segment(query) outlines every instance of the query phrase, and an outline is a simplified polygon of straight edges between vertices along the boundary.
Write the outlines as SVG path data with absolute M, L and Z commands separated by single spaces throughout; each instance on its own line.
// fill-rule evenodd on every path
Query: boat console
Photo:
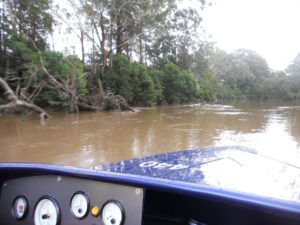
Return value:
M 226 185 L 227 178 L 221 172 L 230 161 L 230 169 L 236 164 L 241 167 L 243 157 L 247 155 L 248 161 L 253 152 L 240 148 L 230 149 L 242 154 L 230 154 L 229 162 L 224 154 L 225 149 L 194 150 L 194 151 L 165 154 L 147 158 L 130 160 L 97 167 L 92 169 L 84 169 L 41 164 L 19 163 L 0 163 L 0 225 L 7 225 L 82 225 L 172 225 L 268 225 L 300 225 L 300 219 L 300 189 L 299 182 L 288 178 L 290 186 L 284 186 L 285 194 L 289 193 L 292 200 L 273 198 L 247 192 L 222 188 L 209 184 L 207 180 L 213 175 L 208 169 L 208 165 L 216 166 L 223 179 L 213 176 L 221 184 Z M 293 176 L 299 178 L 299 171 L 291 165 L 283 165 L 284 172 L 293 172 Z M 278 162 L 274 162 L 273 166 L 280 170 Z M 234 174 L 236 184 L 241 178 Z M 269 189 L 269 193 L 278 188 L 274 186 Z M 267 184 L 262 181 L 255 186 Z M 193 159 L 194 164 L 187 164 Z M 257 159 L 256 167 L 260 163 Z M 199 157 L 196 164 L 194 160 Z M 224 164 L 219 162 L 224 160 Z
M 57 225 L 60 224 L 103 224 L 108 225 L 131 224 L 141 224 L 143 204 L 143 189 L 141 188 L 117 184 L 78 178 L 68 176 L 52 175 L 34 175 L 32 176 L 23 176 L 5 180 L 2 184 L 1 199 L 1 210 L 0 215 L 1 221 L 8 225 L 13 224 Z

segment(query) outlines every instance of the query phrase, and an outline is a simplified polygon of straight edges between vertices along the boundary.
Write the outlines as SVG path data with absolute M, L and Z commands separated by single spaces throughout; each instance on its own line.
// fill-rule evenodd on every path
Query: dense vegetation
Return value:
M 295 99 L 300 97 L 300 54 L 296 57 L 291 65 L 284 71 L 272 71 L 264 59 L 251 50 L 241 49 L 229 54 L 202 39 L 199 34 L 199 27 L 201 23 L 201 13 L 205 8 L 207 3 L 203 0 L 195 1 L 193 8 L 181 6 L 178 0 L 69 0 L 56 6 L 51 0 L 24 1 L 20 0 L 3 0 L 0 4 L 0 110 L 11 106 L 11 100 L 18 104 L 16 100 L 71 112 L 77 112 L 82 109 L 94 110 L 102 107 L 106 96 L 121 95 L 131 106 L 147 106 L 161 104 L 176 104 L 201 101 L 215 101 L 227 98 L 260 98 Z M 69 49 L 61 53 L 53 50 L 56 43 L 50 42 L 55 30 L 65 29 L 78 40 L 81 52 L 80 57 Z M 14 94 L 9 93 L 6 83 Z

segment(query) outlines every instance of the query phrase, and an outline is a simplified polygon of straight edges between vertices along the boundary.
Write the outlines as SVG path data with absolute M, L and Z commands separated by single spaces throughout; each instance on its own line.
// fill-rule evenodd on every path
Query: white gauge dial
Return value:
M 111 201 L 107 203 L 106 203 L 103 208 L 102 211 L 102 218 L 104 225 L 121 225 L 124 219 L 124 211 L 122 206 L 119 202 L 115 201 Z
M 15 218 L 17 219 L 21 219 L 25 217 L 28 209 L 28 205 L 27 201 L 25 197 L 19 197 L 14 201 L 13 208 L 13 213 Z
M 57 205 L 55 201 L 47 197 L 40 200 L 37 205 L 34 214 L 34 224 L 37 225 L 57 225 L 59 220 L 59 210 Z
M 72 197 L 71 204 L 71 211 L 74 215 L 76 218 L 81 219 L 88 213 L 89 203 L 88 197 L 85 194 L 81 193 L 77 193 Z

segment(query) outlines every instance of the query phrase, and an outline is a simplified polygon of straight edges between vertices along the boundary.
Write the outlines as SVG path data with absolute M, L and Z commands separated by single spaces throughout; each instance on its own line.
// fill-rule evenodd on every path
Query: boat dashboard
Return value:
M 140 224 L 141 221 L 143 201 L 143 189 L 141 188 L 98 181 L 74 178 L 74 177 L 51 175 L 34 175 L 36 176 L 22 177 L 7 180 L 2 184 L 1 203 L 1 216 L 6 224 L 24 224 L 47 225 L 70 224 L 96 224 L 113 225 L 128 224 Z
M 0 225 L 82 225 L 158 225 L 162 224 L 187 225 L 261 225 L 273 224 L 300 225 L 300 208 L 298 204 L 277 200 L 270 199 L 213 189 L 213 188 L 162 179 L 100 171 L 36 164 L 12 163 L 0 163 Z

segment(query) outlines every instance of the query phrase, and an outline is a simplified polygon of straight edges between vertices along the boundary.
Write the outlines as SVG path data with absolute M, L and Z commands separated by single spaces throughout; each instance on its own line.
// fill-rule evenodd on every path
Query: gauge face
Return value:
M 85 217 L 87 215 L 89 207 L 89 201 L 87 196 L 83 193 L 78 193 L 74 195 L 71 200 L 71 211 L 76 218 L 81 219 Z
M 28 210 L 28 203 L 26 198 L 22 196 L 19 197 L 18 196 L 14 202 L 13 207 L 13 214 L 15 218 L 19 220 L 19 219 L 23 219 L 26 215 Z
M 102 218 L 104 225 L 121 225 L 124 219 L 124 211 L 122 206 L 119 202 L 115 201 L 111 201 L 107 203 L 106 203 L 103 208 L 102 211 Z
M 34 216 L 34 224 L 37 225 L 57 225 L 59 220 L 59 209 L 55 200 L 45 197 L 46 198 L 42 198 L 38 203 L 35 209 Z

